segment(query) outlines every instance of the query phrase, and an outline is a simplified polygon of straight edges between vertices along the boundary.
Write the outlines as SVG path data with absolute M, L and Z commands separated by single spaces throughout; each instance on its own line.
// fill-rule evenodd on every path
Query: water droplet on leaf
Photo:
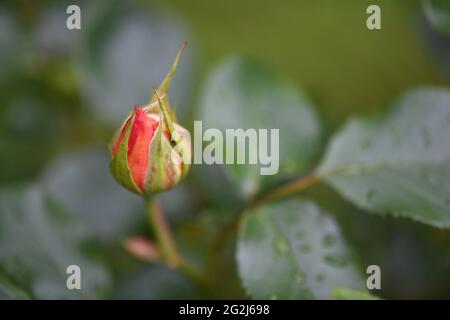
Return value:
M 302 283 L 304 278 L 299 272 L 296 272 L 294 275 L 294 280 L 298 283 Z
M 316 277 L 316 280 L 319 282 L 323 282 L 325 279 L 325 275 L 322 273 L 318 273 Z
M 279 254 L 283 255 L 284 256 L 288 254 L 289 253 L 289 249 L 288 245 L 284 239 L 282 238 L 278 238 L 276 242 L 276 246 L 278 250 Z
M 366 197 L 367 201 L 371 201 L 373 198 L 375 194 L 374 190 L 370 189 L 367 192 Z
M 347 264 L 347 258 L 346 260 L 343 256 L 335 255 L 328 255 L 324 257 L 324 261 L 328 264 L 335 267 L 342 268 L 346 266 Z
M 309 244 L 308 243 L 304 243 L 300 245 L 300 248 L 299 248 L 302 253 L 306 253 L 310 252 L 311 248 Z
M 423 127 L 421 131 L 422 137 L 423 146 L 427 149 L 430 147 L 431 143 L 430 136 L 428 128 L 424 127 Z
M 331 234 L 327 234 L 323 237 L 322 242 L 323 246 L 328 247 L 329 247 L 333 246 L 336 242 L 337 240 L 335 235 Z
M 372 145 L 372 141 L 367 139 L 368 140 L 364 140 L 362 144 L 362 148 L 365 149 L 369 149 Z

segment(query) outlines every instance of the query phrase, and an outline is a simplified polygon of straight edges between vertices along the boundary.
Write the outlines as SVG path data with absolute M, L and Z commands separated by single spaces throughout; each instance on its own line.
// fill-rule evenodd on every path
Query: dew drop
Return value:
M 438 177 L 437 175 L 432 173 L 432 172 L 428 173 L 427 174 L 427 182 L 430 184 L 434 184 L 438 183 Z
M 322 241 L 322 245 L 326 247 L 331 247 L 335 244 L 337 240 L 335 235 L 331 234 L 327 234 L 323 237 Z
M 367 139 L 363 141 L 362 144 L 362 148 L 365 149 L 369 149 L 372 145 L 372 141 Z
M 428 128 L 424 127 L 423 127 L 421 131 L 422 136 L 422 140 L 423 146 L 427 149 L 429 148 L 431 144 L 429 131 Z
M 335 267 L 340 268 L 342 268 L 346 266 L 347 265 L 347 261 L 343 256 L 335 255 L 328 255 L 324 257 L 324 261 L 328 264 Z
M 374 190 L 370 189 L 369 189 L 366 194 L 366 197 L 367 201 L 371 201 L 373 198 L 375 194 Z
M 396 127 L 394 125 L 390 125 L 389 127 L 389 131 L 391 134 L 395 134 L 396 132 Z
M 321 272 L 322 273 L 318 273 L 316 276 L 316 280 L 319 282 L 323 282 L 325 279 L 325 275 Z
M 302 232 L 301 230 L 297 232 L 296 235 L 298 238 L 303 238 L 304 235 L 303 230 Z
M 312 292 L 311 291 L 311 290 L 305 288 L 305 289 L 300 292 L 299 296 L 300 298 L 305 300 L 310 299 L 314 299 L 314 296 Z
M 394 125 L 390 125 L 389 127 L 389 131 L 391 135 L 393 140 L 392 140 L 395 145 L 401 144 L 400 143 L 400 142 L 399 138 L 397 134 L 397 129 Z
M 307 253 L 311 251 L 311 248 L 309 244 L 307 243 L 302 243 L 299 248 L 302 253 Z
M 278 250 L 279 254 L 283 255 L 281 256 L 285 256 L 289 253 L 289 249 L 288 246 L 286 242 L 283 238 L 278 238 L 276 242 L 276 246 Z
M 294 277 L 295 282 L 300 283 L 302 283 L 304 279 L 304 278 L 299 272 L 295 272 Z
M 426 170 L 422 169 L 421 171 L 420 169 L 420 177 L 422 180 L 426 182 L 428 178 L 428 174 Z

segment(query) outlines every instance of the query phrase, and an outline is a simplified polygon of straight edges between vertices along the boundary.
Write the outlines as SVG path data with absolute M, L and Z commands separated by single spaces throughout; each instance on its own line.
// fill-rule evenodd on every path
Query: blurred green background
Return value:
M 86 268 L 95 268 L 96 272 L 87 297 L 138 298 L 247 298 L 236 275 L 234 257 L 234 237 L 218 252 L 214 252 L 214 238 L 242 207 L 242 201 L 225 182 L 205 181 L 206 170 L 196 166 L 186 181 L 163 197 L 163 204 L 184 253 L 199 266 L 207 265 L 215 290 L 205 291 L 178 274 L 157 264 L 149 265 L 135 260 L 122 249 L 120 242 L 126 236 L 148 234 L 143 204 L 139 198 L 120 188 L 109 176 L 107 142 L 126 114 L 134 105 L 147 102 L 151 87 L 162 81 L 181 42 L 186 39 L 189 43 L 172 86 L 171 99 L 181 122 L 189 128 L 193 120 L 201 118 L 199 108 L 206 77 L 212 68 L 231 55 L 247 56 L 263 64 L 304 92 L 314 104 L 324 127 L 324 141 L 352 115 L 364 115 L 382 111 L 405 90 L 420 86 L 450 86 L 450 38 L 434 30 L 424 16 L 420 1 L 406 0 L 324 0 L 246 1 L 157 0 L 153 1 L 78 1 L 82 14 L 82 30 L 66 30 L 66 7 L 75 1 L 3 1 L 0 7 L 0 224 L 0 275 L 11 288 L 39 298 L 74 296 L 58 288 L 63 284 L 50 272 L 55 268 L 40 260 L 47 255 L 58 261 L 67 261 L 59 257 L 60 251 L 86 256 Z M 305 193 L 336 214 L 362 265 L 379 264 L 383 271 L 383 288 L 379 294 L 386 298 L 450 298 L 450 233 L 406 220 L 368 215 L 347 203 L 326 186 L 318 185 Z M 49 211 L 53 215 L 73 216 L 84 226 L 60 248 L 51 248 L 58 239 L 69 237 L 52 221 L 48 222 L 48 233 L 27 213 L 31 210 Z M 382 7 L 382 30 L 371 31 L 366 28 L 366 7 L 376 3 Z M 36 232 L 41 253 L 28 243 Z

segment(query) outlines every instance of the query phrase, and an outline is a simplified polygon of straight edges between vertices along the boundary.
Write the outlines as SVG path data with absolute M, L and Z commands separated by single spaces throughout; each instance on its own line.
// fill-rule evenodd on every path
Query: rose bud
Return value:
M 154 244 L 150 240 L 143 237 L 136 236 L 138 237 L 134 237 L 126 238 L 122 243 L 123 247 L 132 255 L 142 260 L 150 262 L 159 260 L 159 254 L 158 250 Z
M 184 45 L 178 53 L 172 68 L 158 90 L 154 94 L 148 105 L 143 107 L 137 106 L 133 112 L 128 116 L 110 144 L 110 148 L 112 159 L 110 165 L 111 171 L 116 180 L 129 190 L 141 194 L 147 194 L 170 190 L 188 173 L 191 156 L 191 144 L 189 132 L 173 120 L 174 116 L 169 104 L 167 95 L 171 79 L 175 70 Z

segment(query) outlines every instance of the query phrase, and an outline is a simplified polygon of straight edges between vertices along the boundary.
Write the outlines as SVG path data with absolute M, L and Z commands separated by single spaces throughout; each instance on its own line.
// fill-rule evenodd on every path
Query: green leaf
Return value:
M 14 283 L 5 276 L 1 274 L 0 275 L 0 300 L 10 299 L 19 300 L 26 300 L 30 299 L 30 295 L 26 292 L 26 290 L 20 287 Z
M 86 232 L 86 228 L 62 210 L 50 199 L 43 194 L 38 186 L 32 186 L 25 190 L 1 190 L 0 195 L 0 266 L 5 273 L 14 276 L 17 283 L 30 288 L 33 296 L 39 299 L 89 299 L 103 297 L 110 285 L 110 278 L 108 273 L 101 264 L 90 259 L 86 254 L 88 236 Z M 68 265 L 78 265 L 81 270 L 81 290 L 70 290 L 65 286 L 68 276 L 66 272 Z
M 1 106 L 0 111 L 0 168 L 0 182 L 17 182 L 17 180 L 25 180 L 36 175 L 42 168 L 51 156 L 57 144 L 62 132 L 58 119 L 63 115 L 52 104 L 37 97 L 32 95 L 22 95 L 19 97 L 12 97 L 12 103 L 4 103 L 0 101 Z
M 63 154 L 58 157 L 48 165 L 44 172 L 41 180 L 44 191 L 67 211 L 75 215 L 92 230 L 95 238 L 103 243 L 118 244 L 125 236 L 130 236 L 129 231 L 131 227 L 135 225 L 145 211 L 144 201 L 138 196 L 128 191 L 116 182 L 109 169 L 110 157 L 104 145 L 95 145 L 79 148 Z
M 450 1 L 446 0 L 423 0 L 423 6 L 425 14 L 430 23 L 437 29 L 441 31 L 450 35 Z
M 201 115 L 203 122 L 203 131 L 209 128 L 215 128 L 220 129 L 225 139 L 225 129 L 279 129 L 279 157 L 280 163 L 278 175 L 286 175 L 303 171 L 309 167 L 311 160 L 318 152 L 321 133 L 319 121 L 311 103 L 304 95 L 287 82 L 279 78 L 263 66 L 251 60 L 236 57 L 228 59 L 212 70 L 206 80 L 201 101 Z M 244 195 L 252 195 L 258 191 L 262 182 L 266 181 L 274 176 L 261 176 L 259 165 L 227 164 L 223 166 L 230 179 Z M 247 151 L 250 148 L 246 142 Z
M 334 137 L 320 166 L 319 173 L 326 181 L 346 198 L 362 208 L 379 213 L 387 213 L 397 216 L 403 216 L 435 226 L 450 226 L 450 90 L 429 88 L 415 90 L 406 94 L 395 103 L 393 109 L 385 117 L 374 119 L 353 119 Z
M 379 298 L 373 295 L 366 291 L 362 290 L 355 290 L 344 288 L 339 287 L 335 287 L 334 289 L 333 287 L 333 298 L 337 300 L 379 300 Z
M 187 279 L 177 271 L 160 264 L 154 264 L 150 265 L 146 264 L 145 266 L 127 274 L 118 284 L 113 297 L 115 299 L 151 300 L 164 299 L 200 299 L 204 297 L 198 287 Z
M 20 22 L 16 19 L 13 8 L 9 8 L 3 5 L 0 9 L 1 32 L 0 41 L 0 56 L 2 57 L 0 60 L 0 67 L 2 71 L 0 75 L 0 83 L 4 83 L 6 81 L 10 81 L 19 68 L 20 64 L 23 63 L 25 57 L 27 38 L 26 34 L 20 26 Z
M 237 251 L 237 259 L 240 277 L 247 292 L 252 298 L 259 299 L 330 299 L 332 295 L 332 287 L 339 286 L 356 289 L 363 289 L 363 283 L 358 272 L 352 263 L 352 255 L 346 244 L 334 219 L 318 207 L 312 202 L 304 200 L 289 200 L 278 204 L 264 207 L 246 214 L 240 228 Z

